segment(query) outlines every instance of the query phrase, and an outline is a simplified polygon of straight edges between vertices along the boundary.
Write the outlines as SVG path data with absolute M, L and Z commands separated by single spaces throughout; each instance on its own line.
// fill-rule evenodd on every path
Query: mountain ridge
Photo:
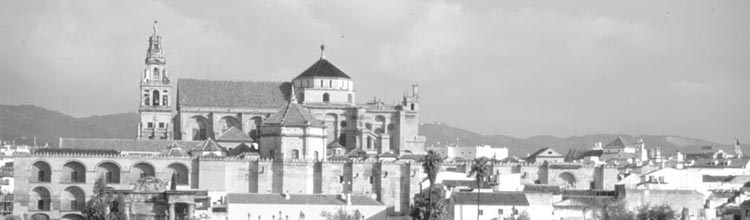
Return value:
M 106 138 L 129 139 L 135 138 L 138 118 L 138 113 L 134 112 L 100 115 L 78 118 L 56 111 L 32 105 L 6 105 L 0 104 L 0 139 L 8 141 L 13 139 L 19 144 L 33 145 L 35 138 L 37 145 L 44 145 L 57 146 L 60 137 L 75 138 Z M 618 136 L 633 144 L 637 138 L 643 138 L 647 147 L 656 146 L 661 147 L 663 153 L 669 153 L 679 150 L 683 152 L 699 151 L 701 146 L 710 146 L 727 151 L 732 151 L 734 147 L 730 144 L 723 144 L 694 138 L 675 135 L 643 135 L 636 137 L 631 135 L 601 134 L 578 135 L 567 137 L 557 137 L 549 135 L 538 135 L 525 138 L 519 138 L 501 134 L 485 135 L 443 123 L 422 123 L 420 127 L 420 134 L 427 138 L 426 146 L 435 146 L 456 145 L 463 146 L 490 145 L 494 147 L 507 147 L 512 155 L 524 156 L 542 147 L 552 147 L 561 153 L 566 153 L 572 149 L 583 150 L 591 148 L 596 143 L 601 141 L 603 146 Z M 744 152 L 750 152 L 750 146 L 742 145 Z

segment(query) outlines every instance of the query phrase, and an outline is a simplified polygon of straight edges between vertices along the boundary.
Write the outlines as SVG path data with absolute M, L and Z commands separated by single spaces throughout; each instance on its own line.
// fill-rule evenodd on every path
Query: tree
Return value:
M 356 210 L 351 214 L 350 214 L 346 211 L 344 209 L 340 209 L 336 211 L 338 212 L 332 213 L 327 211 L 323 211 L 320 216 L 324 218 L 327 220 L 361 220 L 364 218 L 359 211 L 360 210 Z
M 605 219 L 620 220 L 635 220 L 635 216 L 634 213 L 626 209 L 625 205 L 623 202 L 619 202 L 605 207 Z
M 638 207 L 636 217 L 637 220 L 671 220 L 676 218 L 676 212 L 668 205 L 650 206 L 650 204 L 646 204 Z
M 411 212 L 410 216 L 415 219 L 427 219 L 431 218 L 435 220 L 445 219 L 447 212 L 447 201 L 445 197 L 445 192 L 441 184 L 436 184 L 436 187 L 426 189 L 421 192 L 415 196 L 414 201 L 414 207 Z
M 427 178 L 429 182 L 429 188 L 428 192 L 433 192 L 433 186 L 436 180 L 437 175 L 444 158 L 439 154 L 431 150 L 425 156 L 420 159 L 424 172 L 427 174 Z M 433 210 L 437 208 L 433 202 L 433 193 L 428 193 L 428 202 L 426 205 L 428 211 L 427 215 L 418 219 L 428 220 L 432 220 Z
M 81 212 L 85 220 L 118 220 L 125 219 L 124 212 L 125 211 L 124 207 L 125 203 L 122 195 L 113 196 L 107 192 L 107 185 L 103 178 L 100 176 L 97 180 L 94 185 L 92 198 L 87 203 L 85 208 Z
M 473 160 L 470 172 L 468 176 L 474 176 L 476 181 L 477 199 L 477 220 L 479 220 L 480 204 L 480 192 L 481 184 L 484 183 L 491 173 L 492 171 L 492 167 L 488 158 L 484 157 L 480 157 Z

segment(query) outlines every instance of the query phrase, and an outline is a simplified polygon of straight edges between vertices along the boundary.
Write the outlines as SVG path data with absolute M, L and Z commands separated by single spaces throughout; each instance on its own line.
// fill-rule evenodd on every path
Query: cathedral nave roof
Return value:
M 233 107 L 256 108 L 271 108 L 276 109 L 285 105 L 289 101 L 290 82 L 252 81 L 222 81 L 191 79 L 179 79 L 177 83 L 178 106 L 213 107 Z

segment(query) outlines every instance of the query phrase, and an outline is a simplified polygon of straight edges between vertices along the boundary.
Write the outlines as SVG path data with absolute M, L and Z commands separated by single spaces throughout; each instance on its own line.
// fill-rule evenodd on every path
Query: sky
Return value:
M 486 134 L 501 134 L 519 137 L 550 135 L 561 137 L 599 133 L 680 135 L 730 144 L 737 137 L 750 143 L 750 1 L 735 0 L 721 1 L 558 1 L 346 0 L 245 0 L 229 1 L 167 0 L 104 1 L 100 0 L 62 1 L 6 0 L 0 8 L 0 104 L 33 104 L 79 117 L 136 111 L 139 103 L 139 82 L 153 21 L 157 19 L 171 77 L 226 80 L 289 81 L 319 58 L 321 42 L 326 44 L 325 57 L 355 79 L 358 102 L 371 100 L 375 97 L 387 103 L 397 102 L 412 83 L 420 85 L 421 119 L 424 123 L 440 122 Z

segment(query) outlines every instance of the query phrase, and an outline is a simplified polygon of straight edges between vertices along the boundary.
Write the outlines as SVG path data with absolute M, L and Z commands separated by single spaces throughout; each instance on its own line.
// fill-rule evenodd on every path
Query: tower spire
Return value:
M 153 35 L 156 35 L 158 31 L 157 26 L 158 21 L 156 20 L 154 20 L 153 29 Z
M 324 54 L 325 48 L 325 42 L 323 41 L 320 46 L 321 53 L 320 58 L 321 59 L 325 59 L 325 52 Z

